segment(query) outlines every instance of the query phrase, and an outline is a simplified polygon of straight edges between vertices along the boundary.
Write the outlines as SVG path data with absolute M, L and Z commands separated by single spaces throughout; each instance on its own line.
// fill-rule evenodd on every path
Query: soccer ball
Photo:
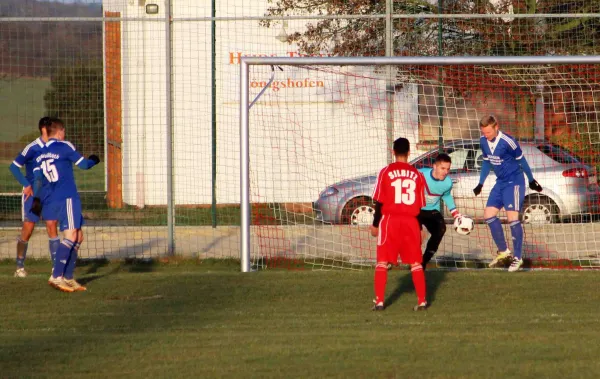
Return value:
M 454 228 L 457 233 L 463 235 L 469 235 L 473 229 L 474 227 L 474 223 L 472 219 L 468 217 L 464 216 L 460 216 L 462 217 L 457 217 L 454 221 Z

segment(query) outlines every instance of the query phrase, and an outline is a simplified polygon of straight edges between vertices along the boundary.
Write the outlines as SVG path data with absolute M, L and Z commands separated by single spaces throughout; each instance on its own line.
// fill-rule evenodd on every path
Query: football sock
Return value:
M 414 285 L 418 300 L 418 305 L 426 301 L 426 289 L 425 276 L 421 265 L 417 265 L 412 267 L 411 268 L 412 279 Z
M 70 252 L 73 246 L 73 242 L 67 239 L 63 239 L 59 246 L 57 251 L 53 269 L 53 277 L 55 278 L 64 276 L 65 267 L 68 261 L 70 256 Z
M 522 253 L 522 248 L 524 237 L 523 228 L 521 222 L 517 220 L 510 223 L 510 228 L 512 236 L 513 244 L 514 256 L 519 259 L 521 259 Z
M 375 300 L 376 304 L 381 303 L 379 302 L 384 302 L 386 283 L 387 283 L 387 262 L 380 262 L 376 264 L 374 282 Z
M 424 271 L 426 267 L 426 266 L 430 261 L 434 255 L 436 251 L 426 250 L 422 258 L 422 267 Z
M 508 249 L 505 239 L 501 221 L 495 216 L 484 220 L 488 225 L 491 232 L 492 237 L 498 249 L 498 251 L 503 252 Z
M 68 280 L 73 279 L 74 275 L 74 272 L 78 255 L 78 250 L 81 244 L 78 242 L 74 244 L 72 249 L 71 249 L 69 258 L 67 264 L 65 268 L 64 277 Z
M 52 265 L 54 265 L 54 263 L 57 251 L 60 244 L 60 238 L 56 237 L 57 238 L 50 238 L 49 241 L 49 250 L 51 257 Z
M 28 247 L 28 242 L 26 241 L 22 241 L 19 237 L 17 240 L 17 248 L 16 263 L 18 268 L 23 268 L 24 266 L 24 262 L 26 258 L 27 249 Z

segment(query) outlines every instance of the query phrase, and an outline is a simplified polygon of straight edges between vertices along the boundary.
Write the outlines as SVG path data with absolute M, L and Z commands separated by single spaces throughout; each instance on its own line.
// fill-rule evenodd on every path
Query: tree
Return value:
M 58 117 L 65 122 L 67 138 L 76 145 L 79 150 L 85 153 L 103 154 L 104 148 L 104 120 L 103 85 L 103 73 L 102 62 L 92 61 L 78 63 L 71 66 L 64 66 L 56 70 L 51 77 L 51 87 L 47 91 L 44 97 L 45 106 L 49 115 Z
M 590 53 L 597 50 L 600 42 L 600 20 L 596 18 L 514 18 L 509 14 L 564 13 L 600 13 L 600 2 L 593 0 L 574 0 L 568 2 L 557 0 L 443 0 L 441 12 L 449 14 L 498 14 L 498 18 L 442 19 L 442 55 L 526 55 Z M 338 56 L 382 56 L 385 52 L 385 20 L 381 18 L 373 19 L 327 19 L 307 22 L 305 30 L 289 34 L 288 42 L 297 44 L 301 53 L 311 55 L 326 53 Z M 267 9 L 266 16 L 279 17 L 309 15 L 385 15 L 385 1 L 365 0 L 271 0 L 272 5 Z M 394 55 L 438 55 L 438 34 L 439 20 L 434 18 L 417 19 L 394 19 Z M 436 0 L 394 0 L 394 14 L 436 14 L 438 10 Z M 271 20 L 262 20 L 261 25 L 269 27 L 279 22 Z

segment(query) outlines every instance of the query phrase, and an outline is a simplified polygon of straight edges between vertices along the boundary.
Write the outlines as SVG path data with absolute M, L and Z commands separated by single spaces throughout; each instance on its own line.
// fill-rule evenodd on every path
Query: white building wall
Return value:
M 335 181 L 376 172 L 387 163 L 385 85 L 384 81 L 361 78 L 373 74 L 363 69 L 348 69 L 357 76 L 343 77 L 316 71 L 286 69 L 275 73 L 277 82 L 322 80 L 323 87 L 304 88 L 268 89 L 251 110 L 251 176 L 253 201 L 276 202 L 309 202 L 316 199 L 321 189 Z M 165 95 L 165 22 L 127 22 L 122 23 L 123 123 L 123 200 L 133 205 L 164 205 L 167 201 Z M 210 17 L 210 2 L 199 4 L 193 0 L 173 1 L 172 55 L 175 198 L 176 204 L 210 204 L 212 187 L 211 171 L 211 23 L 207 22 L 176 20 L 187 17 Z M 239 203 L 239 55 L 259 55 L 289 56 L 298 53 L 296 48 L 274 38 L 280 31 L 279 27 L 267 29 L 252 21 L 217 21 L 216 39 L 217 99 L 217 203 Z M 394 110 L 394 137 L 406 136 L 414 143 L 418 142 L 417 86 L 408 85 L 396 95 Z M 217 2 L 217 17 L 265 15 L 267 0 L 229 0 Z M 164 20 L 164 1 L 156 1 L 160 10 L 158 15 L 147 15 L 137 0 L 104 0 L 104 11 L 120 11 L 123 18 L 140 17 L 150 20 Z M 257 82 L 268 81 L 271 69 L 263 67 L 252 71 L 250 79 Z M 288 25 L 287 32 L 303 27 L 304 20 Z M 252 99 L 261 88 L 252 88 Z

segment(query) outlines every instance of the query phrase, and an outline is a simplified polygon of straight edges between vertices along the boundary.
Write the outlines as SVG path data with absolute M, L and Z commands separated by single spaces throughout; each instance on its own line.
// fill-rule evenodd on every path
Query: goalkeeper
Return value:
M 490 114 L 480 119 L 480 128 L 482 135 L 480 139 L 480 144 L 483 155 L 483 162 L 481 170 L 479 183 L 473 190 L 475 196 L 480 195 L 484 183 L 492 167 L 497 177 L 496 181 L 489 195 L 484 213 L 484 218 L 489 227 L 493 239 L 498 249 L 498 253 L 489 266 L 494 267 L 499 263 L 507 260 L 511 262 L 508 272 L 518 271 L 523 264 L 522 255 L 522 247 L 524 238 L 522 226 L 519 217 L 526 189 L 523 173 L 529 179 L 529 188 L 538 192 L 542 192 L 542 187 L 533 177 L 532 171 L 523 155 L 520 145 L 514 138 L 500 131 L 496 118 Z M 514 256 L 508 248 L 501 223 L 497 215 L 501 208 L 505 209 L 511 232 L 513 242 Z
M 423 255 L 422 266 L 424 271 L 428 263 L 436 253 L 446 231 L 446 225 L 440 207 L 440 200 L 443 200 L 445 204 L 455 219 L 461 217 L 461 215 L 456 208 L 454 200 L 451 193 L 452 187 L 452 180 L 448 175 L 451 165 L 451 159 L 449 155 L 442 153 L 436 157 L 432 168 L 423 168 L 419 170 L 426 179 L 425 193 L 426 201 L 426 206 L 422 208 L 418 216 L 419 223 L 427 229 L 431 236 L 428 241 Z

